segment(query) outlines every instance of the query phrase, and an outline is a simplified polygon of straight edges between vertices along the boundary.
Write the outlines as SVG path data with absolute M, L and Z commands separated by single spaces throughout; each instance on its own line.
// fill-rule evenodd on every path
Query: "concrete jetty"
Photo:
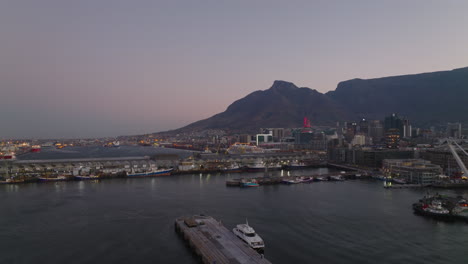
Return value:
M 256 264 L 271 264 L 271 263 L 241 240 L 219 222 L 210 216 L 196 215 L 195 216 L 183 217 L 175 219 L 175 230 L 187 241 L 189 245 L 201 259 L 203 263 L 208 264 L 216 263 L 217 264 L 245 264 L 249 263 Z

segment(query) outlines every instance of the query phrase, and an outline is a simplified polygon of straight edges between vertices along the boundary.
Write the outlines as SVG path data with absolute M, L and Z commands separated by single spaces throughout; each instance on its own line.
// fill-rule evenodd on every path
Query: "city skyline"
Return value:
M 388 76 L 445 70 L 466 67 L 468 37 L 463 32 L 468 20 L 465 13 L 468 3 L 429 1 L 396 1 L 381 3 L 370 1 L 345 2 L 341 1 L 297 1 L 285 4 L 278 1 L 234 2 L 207 1 L 200 3 L 181 1 L 82 1 L 78 2 L 50 1 L 7 1 L 0 4 L 0 34 L 6 39 L 0 50 L 1 61 L 0 70 L 2 93 L 0 104 L 2 129 L 0 138 L 18 138 L 95 137 L 150 133 L 178 128 L 224 111 L 229 104 L 255 91 L 268 89 L 274 81 L 280 79 L 323 92 L 334 90 L 338 82 L 356 78 L 368 79 Z

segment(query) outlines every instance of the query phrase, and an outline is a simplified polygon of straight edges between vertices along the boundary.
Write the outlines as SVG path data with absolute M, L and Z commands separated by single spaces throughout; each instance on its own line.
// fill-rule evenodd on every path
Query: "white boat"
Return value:
M 344 181 L 344 179 L 341 175 L 337 175 L 335 176 L 330 176 L 330 180 L 333 181 Z
M 152 170 L 144 172 L 139 173 L 135 172 L 132 168 L 132 172 L 127 174 L 127 177 L 142 177 L 161 176 L 165 176 L 170 175 L 173 169 L 172 168 L 170 169 L 160 169 Z
M 265 246 L 263 241 L 261 237 L 257 234 L 256 234 L 254 229 L 253 228 L 249 226 L 248 222 L 246 220 L 246 224 L 239 224 L 233 229 L 233 233 L 255 250 L 263 250 Z

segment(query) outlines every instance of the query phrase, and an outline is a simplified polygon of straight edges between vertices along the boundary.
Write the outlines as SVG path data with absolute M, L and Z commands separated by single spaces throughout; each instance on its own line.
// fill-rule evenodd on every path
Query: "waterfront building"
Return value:
M 382 167 L 383 160 L 388 159 L 410 159 L 414 158 L 414 150 L 404 150 L 382 149 L 361 148 L 335 147 L 330 147 L 328 150 L 328 158 L 330 162 L 337 163 L 344 163 L 362 166 L 367 167 L 378 168 Z
M 260 144 L 264 143 L 273 142 L 273 136 L 270 132 L 269 134 L 257 134 L 256 137 L 256 145 L 258 146 Z
M 421 159 L 422 158 L 430 161 L 434 164 L 441 166 L 444 171 L 444 174 L 451 176 L 457 176 L 461 175 L 461 170 L 451 152 L 447 149 L 428 149 L 428 150 L 420 152 Z M 468 157 L 463 153 L 457 149 L 457 153 L 464 164 L 468 167 Z
M 366 136 L 361 134 L 357 134 L 357 136 L 356 134 L 351 142 L 352 147 L 353 146 L 357 146 L 357 145 L 361 146 L 366 145 Z
M 404 179 L 407 183 L 422 184 L 432 184 L 435 180 L 442 172 L 442 168 L 438 165 L 433 164 L 429 161 L 421 159 L 384 159 L 382 169 L 385 176 L 395 178 L 400 178 Z
M 273 141 L 277 142 L 281 141 L 281 140 L 285 135 L 285 129 L 283 128 L 265 128 L 267 129 L 262 129 L 260 130 L 265 130 L 269 133 L 267 134 L 272 134 L 273 138 Z
M 387 148 L 392 149 L 397 149 L 399 145 L 400 139 L 400 132 L 398 129 L 392 128 L 388 130 L 387 129 L 385 136 L 385 140 Z

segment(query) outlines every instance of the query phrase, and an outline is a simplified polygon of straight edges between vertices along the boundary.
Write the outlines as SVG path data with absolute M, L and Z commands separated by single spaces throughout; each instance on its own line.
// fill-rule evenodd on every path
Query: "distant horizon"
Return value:
M 0 32 L 4 40 L 0 50 L 0 85 L 2 89 L 0 100 L 0 138 L 91 138 L 124 135 L 145 134 L 175 129 L 224 111 L 229 104 L 257 90 L 268 89 L 274 80 L 290 81 L 301 87 L 308 87 L 323 93 L 334 90 L 339 82 L 356 78 L 367 79 L 440 71 L 466 67 L 468 59 L 468 35 L 464 34 L 468 19 L 464 11 L 468 9 L 468 2 L 450 1 L 404 1 L 378 2 L 366 0 L 350 1 L 295 1 L 286 3 L 282 1 L 210 1 L 199 3 L 181 0 L 167 1 L 136 0 L 131 2 L 106 0 L 98 1 L 85 0 L 76 2 L 16 0 L 0 3 Z

